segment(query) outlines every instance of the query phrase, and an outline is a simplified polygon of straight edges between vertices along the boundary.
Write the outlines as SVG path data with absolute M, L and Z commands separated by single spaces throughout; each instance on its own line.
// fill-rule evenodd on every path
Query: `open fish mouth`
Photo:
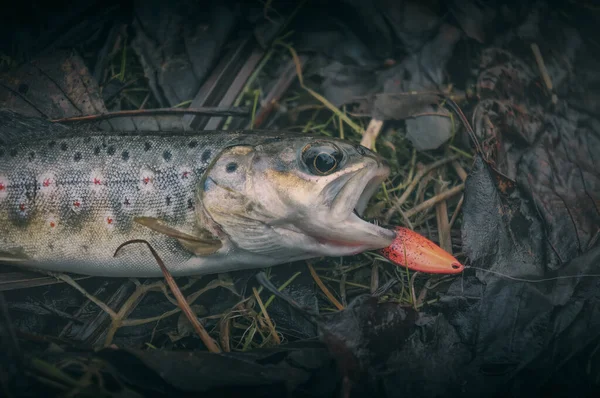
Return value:
M 330 219 L 334 222 L 328 224 L 326 230 L 319 231 L 320 242 L 341 247 L 354 247 L 356 252 L 372 250 L 389 246 L 395 237 L 395 232 L 368 221 L 362 218 L 369 202 L 389 174 L 389 168 L 381 165 L 374 167 L 367 167 L 356 172 L 344 185 L 335 198 L 331 207 Z

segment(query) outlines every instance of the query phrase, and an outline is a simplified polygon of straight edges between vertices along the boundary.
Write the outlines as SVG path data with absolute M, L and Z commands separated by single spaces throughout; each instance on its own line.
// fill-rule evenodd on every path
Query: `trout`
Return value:
M 0 109 L 0 262 L 47 270 L 110 277 L 157 277 L 163 274 L 144 244 L 126 245 L 115 256 L 115 251 L 121 244 L 134 239 L 146 240 L 155 248 L 174 276 L 196 275 L 265 267 L 322 256 L 345 256 L 386 247 L 395 239 L 395 232 L 361 219 L 370 199 L 390 173 L 390 168 L 381 157 L 363 146 L 339 139 L 274 132 L 243 131 L 227 132 L 108 132 L 66 126 Z

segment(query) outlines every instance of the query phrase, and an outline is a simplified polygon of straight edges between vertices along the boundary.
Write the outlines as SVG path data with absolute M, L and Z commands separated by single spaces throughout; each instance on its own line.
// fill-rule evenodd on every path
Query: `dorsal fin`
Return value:
M 67 135 L 72 131 L 69 127 L 43 119 L 44 118 L 25 116 L 7 108 L 0 108 L 0 145 L 10 144 L 32 139 L 46 138 L 52 136 Z

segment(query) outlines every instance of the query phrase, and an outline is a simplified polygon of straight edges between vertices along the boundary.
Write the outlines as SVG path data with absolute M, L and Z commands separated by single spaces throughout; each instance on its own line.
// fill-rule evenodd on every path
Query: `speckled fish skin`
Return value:
M 173 275 L 191 275 L 270 266 L 312 257 L 347 255 L 388 246 L 395 233 L 361 220 L 351 212 L 355 208 L 362 213 L 368 200 L 389 173 L 389 169 L 377 155 L 352 143 L 326 138 L 251 132 L 150 132 L 116 133 L 85 131 L 53 124 L 37 118 L 28 118 L 0 108 L 0 257 L 6 262 L 48 270 L 103 276 L 130 277 L 153 277 L 163 275 L 148 249 L 142 244 L 127 245 L 114 257 L 116 248 L 131 239 L 145 239 L 154 247 Z M 134 217 L 152 217 L 175 230 L 191 236 L 207 232 L 223 244 L 217 252 L 207 255 L 195 255 L 179 240 L 135 222 Z M 305 163 L 315 161 L 307 147 L 317 154 L 335 147 L 336 171 L 327 175 L 314 175 Z

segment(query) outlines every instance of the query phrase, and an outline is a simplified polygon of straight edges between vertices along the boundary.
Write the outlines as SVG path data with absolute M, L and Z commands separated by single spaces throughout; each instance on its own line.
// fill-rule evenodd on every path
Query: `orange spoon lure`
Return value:
M 396 237 L 390 246 L 383 249 L 378 250 L 379 253 L 396 265 L 406 267 L 411 270 L 431 274 L 456 274 L 461 273 L 465 267 L 450 254 L 430 240 L 419 234 L 409 229 L 402 227 L 395 227 Z

